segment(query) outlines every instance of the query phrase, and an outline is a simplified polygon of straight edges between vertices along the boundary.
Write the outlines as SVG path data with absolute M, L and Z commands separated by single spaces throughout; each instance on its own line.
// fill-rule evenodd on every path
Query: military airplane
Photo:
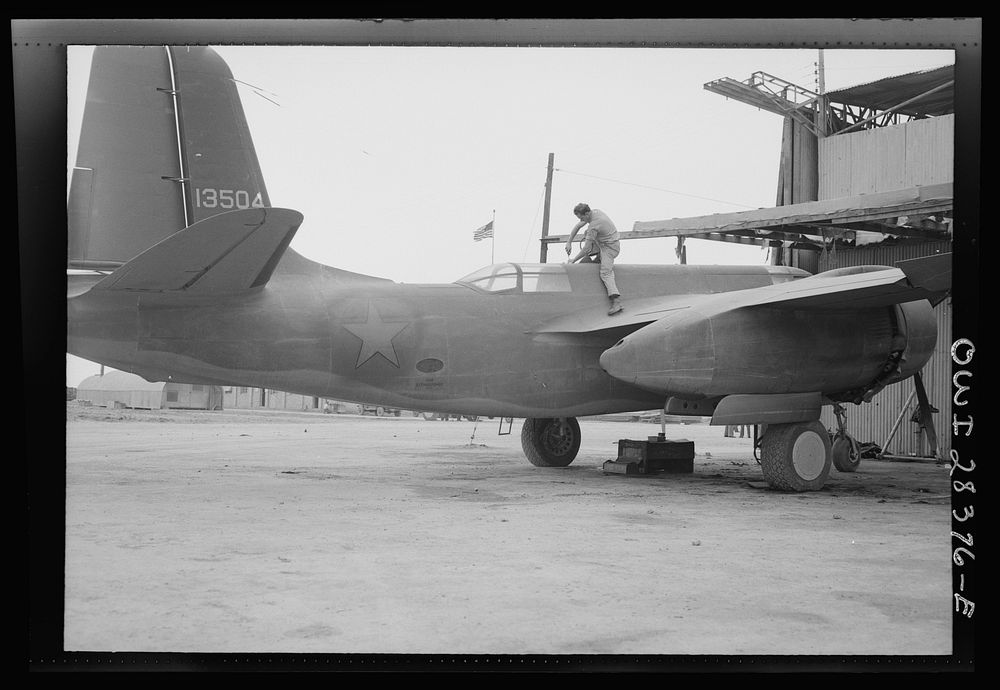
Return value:
M 869 401 L 880 389 L 918 373 L 933 352 L 937 332 L 930 301 L 947 289 L 948 257 L 903 266 L 838 269 L 816 275 L 782 266 L 617 265 L 614 272 L 627 301 L 625 312 L 608 317 L 606 293 L 596 264 L 495 263 L 448 284 L 404 284 L 321 265 L 288 248 L 304 216 L 270 204 L 232 73 L 218 54 L 206 47 L 100 47 L 95 50 L 77 160 L 69 190 L 69 266 L 94 272 L 69 276 L 67 350 L 72 354 L 157 381 L 266 387 L 313 396 L 429 412 L 524 418 L 520 439 L 527 459 L 536 466 L 567 466 L 581 447 L 579 416 L 657 409 L 672 415 L 712 416 L 713 424 L 763 424 L 760 461 L 765 479 L 775 488 L 801 491 L 822 488 L 832 464 L 850 471 L 854 465 L 818 420 L 822 405 Z

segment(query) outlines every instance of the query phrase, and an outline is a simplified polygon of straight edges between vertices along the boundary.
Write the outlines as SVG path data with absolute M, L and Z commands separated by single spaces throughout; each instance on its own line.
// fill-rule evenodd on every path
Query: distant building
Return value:
M 223 402 L 222 388 L 218 386 L 161 382 L 150 382 L 135 374 L 115 370 L 89 377 L 77 387 L 76 396 L 77 400 L 104 407 L 119 407 L 143 409 L 163 409 L 168 408 L 222 410 Z
M 326 401 L 322 398 L 285 392 L 271 389 L 241 386 L 226 386 L 221 389 L 224 409 L 268 409 L 306 411 L 321 411 Z

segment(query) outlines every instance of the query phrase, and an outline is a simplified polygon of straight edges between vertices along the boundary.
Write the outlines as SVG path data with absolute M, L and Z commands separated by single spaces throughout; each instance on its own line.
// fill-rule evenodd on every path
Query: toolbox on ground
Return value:
M 649 474 L 658 472 L 673 473 L 693 473 L 694 442 L 684 439 L 668 440 L 659 436 L 651 436 L 645 441 L 622 439 L 618 441 L 618 458 L 604 463 L 603 472 L 629 475 L 638 474 Z

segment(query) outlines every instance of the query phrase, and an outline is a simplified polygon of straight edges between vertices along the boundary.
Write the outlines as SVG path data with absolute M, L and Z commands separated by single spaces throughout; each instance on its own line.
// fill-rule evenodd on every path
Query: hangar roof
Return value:
M 776 241 L 799 242 L 819 248 L 829 241 L 858 241 L 860 236 L 873 233 L 920 240 L 938 240 L 950 238 L 950 223 L 936 219 L 940 214 L 949 215 L 953 207 L 953 186 L 950 182 L 913 188 L 743 211 L 673 219 L 635 222 L 631 231 L 619 231 L 620 239 L 635 239 L 653 237 L 684 237 L 725 241 L 743 244 L 768 245 Z M 544 243 L 565 242 L 569 235 L 556 235 L 543 238 Z
M 891 77 L 868 83 L 831 91 L 825 94 L 831 102 L 877 110 L 887 110 L 938 87 L 943 88 L 918 100 L 911 104 L 898 109 L 900 113 L 915 117 L 944 115 L 954 112 L 954 81 L 955 77 L 954 64 Z

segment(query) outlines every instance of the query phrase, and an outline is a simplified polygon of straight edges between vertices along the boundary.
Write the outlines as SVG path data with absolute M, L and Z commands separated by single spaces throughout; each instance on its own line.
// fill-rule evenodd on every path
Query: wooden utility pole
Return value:
M 554 153 L 550 152 L 548 156 L 547 176 L 546 177 L 542 229 L 541 236 L 540 263 L 546 263 L 547 259 L 547 251 L 548 243 L 544 241 L 547 238 L 549 229 L 550 207 L 553 171 L 554 165 Z
M 816 125 L 819 138 L 827 136 L 827 106 L 825 94 L 825 80 L 824 53 L 823 49 L 818 49 L 817 76 L 818 97 L 816 103 Z

